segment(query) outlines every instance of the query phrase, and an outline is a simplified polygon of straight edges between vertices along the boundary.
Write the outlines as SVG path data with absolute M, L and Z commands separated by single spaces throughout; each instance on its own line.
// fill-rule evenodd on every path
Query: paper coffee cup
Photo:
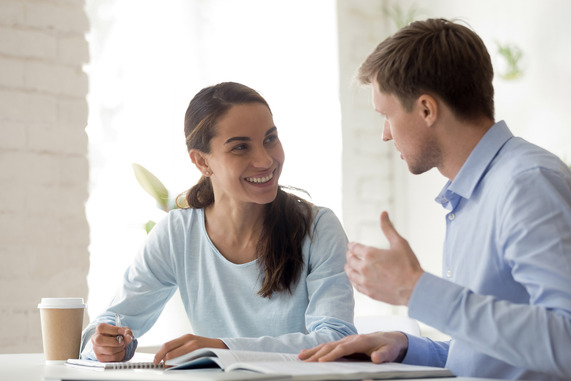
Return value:
M 42 298 L 38 307 L 40 311 L 44 354 L 46 362 L 62 362 L 71 358 L 79 359 L 80 346 L 84 312 L 85 306 L 83 298 Z

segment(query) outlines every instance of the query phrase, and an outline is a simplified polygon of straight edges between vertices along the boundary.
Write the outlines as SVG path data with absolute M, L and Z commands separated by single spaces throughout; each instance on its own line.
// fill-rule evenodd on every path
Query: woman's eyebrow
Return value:
M 252 140 L 248 137 L 244 137 L 238 136 L 237 137 L 233 137 L 226 140 L 224 144 L 226 144 L 225 145 L 235 141 L 248 141 Z
M 251 141 L 251 138 L 249 137 L 237 136 L 236 137 L 232 137 L 226 140 L 224 144 L 226 144 L 225 145 L 235 141 Z M 277 131 L 277 127 L 274 126 L 267 131 L 266 130 L 265 136 L 269 136 L 268 135 Z

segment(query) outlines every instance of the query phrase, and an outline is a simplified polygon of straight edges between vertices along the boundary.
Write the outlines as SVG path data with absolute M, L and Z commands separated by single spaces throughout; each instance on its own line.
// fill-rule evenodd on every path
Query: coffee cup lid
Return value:
M 83 298 L 42 298 L 40 304 L 38 304 L 38 308 L 70 309 L 71 308 L 85 308 L 85 306 Z

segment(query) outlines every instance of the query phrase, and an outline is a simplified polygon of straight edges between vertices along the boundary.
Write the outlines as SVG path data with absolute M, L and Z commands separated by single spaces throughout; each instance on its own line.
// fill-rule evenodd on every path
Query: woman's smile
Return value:
M 267 183 L 271 180 L 272 180 L 274 176 L 274 172 L 273 172 L 268 175 L 260 177 L 246 177 L 245 180 L 250 183 L 257 184 L 263 184 Z

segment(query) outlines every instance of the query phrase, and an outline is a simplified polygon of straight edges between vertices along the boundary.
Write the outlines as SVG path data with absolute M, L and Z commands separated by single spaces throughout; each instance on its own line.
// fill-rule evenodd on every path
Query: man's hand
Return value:
M 345 270 L 353 286 L 360 292 L 374 299 L 396 305 L 407 305 L 413 290 L 418 280 L 424 272 L 406 240 L 400 236 L 391 223 L 387 212 L 382 212 L 380 219 L 381 228 L 390 245 L 389 249 L 380 249 L 351 242 L 348 246 L 348 250 L 346 254 L 347 260 Z
M 209 338 L 187 334 L 164 344 L 154 357 L 154 363 L 158 364 L 162 361 L 166 361 L 201 348 L 218 348 L 227 349 L 227 347 L 222 340 Z
M 95 333 L 91 338 L 93 349 L 98 361 L 103 362 L 119 362 L 124 360 L 126 352 L 126 349 L 134 339 L 132 331 L 129 327 L 117 327 L 106 323 L 102 323 L 97 326 Z M 117 336 L 121 336 L 124 338 L 121 341 L 117 340 Z
M 400 362 L 404 357 L 408 348 L 408 340 L 405 334 L 398 332 L 377 332 L 369 334 L 348 336 L 335 342 L 323 344 L 313 348 L 301 351 L 298 357 L 302 360 L 313 362 L 317 362 L 334 361 L 343 357 L 361 354 L 367 355 L 374 363 L 395 362 Z

